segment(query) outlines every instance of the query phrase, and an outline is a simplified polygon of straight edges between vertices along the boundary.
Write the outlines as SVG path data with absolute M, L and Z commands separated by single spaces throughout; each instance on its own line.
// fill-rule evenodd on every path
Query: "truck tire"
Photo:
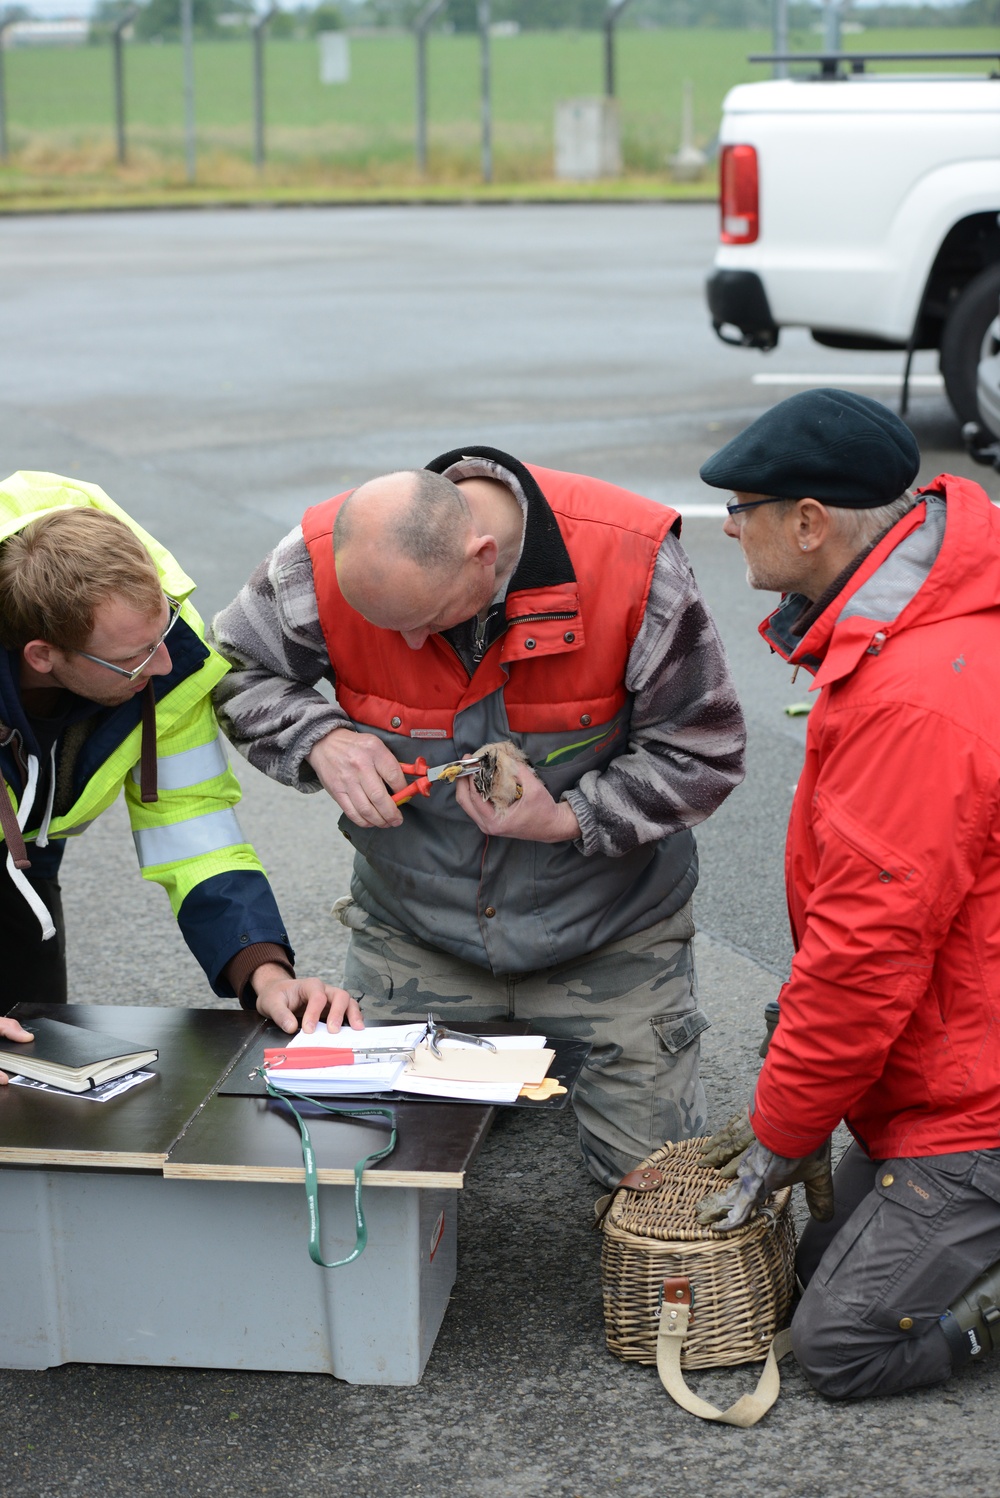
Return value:
M 976 396 L 977 366 L 988 350 L 984 349 L 990 325 L 997 316 L 1000 299 L 1000 262 L 987 267 L 968 283 L 954 304 L 946 320 L 940 346 L 940 368 L 949 401 L 960 422 L 979 421 Z

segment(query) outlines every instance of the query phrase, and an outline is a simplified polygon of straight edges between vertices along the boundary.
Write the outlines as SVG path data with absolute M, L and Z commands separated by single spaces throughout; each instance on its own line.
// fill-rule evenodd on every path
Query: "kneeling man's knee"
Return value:
M 857 1376 L 857 1367 L 844 1365 L 842 1358 L 846 1331 L 819 1296 L 807 1289 L 792 1321 L 792 1343 L 794 1355 L 806 1378 L 816 1391 L 831 1399 L 857 1397 L 854 1386 Z

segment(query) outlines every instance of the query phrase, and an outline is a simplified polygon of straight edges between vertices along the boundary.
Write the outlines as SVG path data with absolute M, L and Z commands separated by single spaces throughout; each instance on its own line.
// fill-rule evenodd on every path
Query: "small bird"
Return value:
M 523 794 L 523 786 L 519 777 L 520 766 L 527 766 L 529 762 L 523 752 L 511 741 L 500 741 L 483 746 L 478 752 L 481 762 L 474 779 L 475 786 L 480 795 L 489 802 L 498 815 L 504 815 Z

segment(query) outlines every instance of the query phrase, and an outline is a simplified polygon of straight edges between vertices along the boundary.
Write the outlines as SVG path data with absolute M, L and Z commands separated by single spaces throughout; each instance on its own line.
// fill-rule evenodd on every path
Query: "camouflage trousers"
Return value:
M 689 904 L 675 915 L 643 931 L 553 968 L 499 977 L 381 923 L 348 896 L 335 904 L 334 913 L 351 932 L 343 987 L 362 996 L 366 1021 L 384 1024 L 424 1018 L 430 1010 L 444 1021 L 523 1020 L 538 1034 L 587 1040 L 594 1046 L 572 1094 L 582 1154 L 590 1172 L 603 1187 L 610 1187 L 662 1142 L 703 1133 L 707 1107 L 699 1073 L 700 1035 L 709 1023 L 698 1007 L 691 938 L 695 934 Z

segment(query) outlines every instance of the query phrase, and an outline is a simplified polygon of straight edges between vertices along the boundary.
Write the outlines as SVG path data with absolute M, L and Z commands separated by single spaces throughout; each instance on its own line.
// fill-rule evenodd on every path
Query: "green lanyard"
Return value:
M 398 1141 L 393 1109 L 375 1106 L 348 1110 L 328 1105 L 305 1094 L 274 1087 L 261 1067 L 258 1072 L 270 1097 L 286 1103 L 295 1117 L 300 1133 L 309 1221 L 309 1254 L 314 1263 L 327 1269 L 344 1266 L 359 1258 L 367 1245 L 367 1229 L 362 1204 L 362 1176 L 365 1168 L 391 1154 Z M 354 1165 L 354 1197 L 356 1240 L 353 1251 L 342 1259 L 328 1263 L 322 1256 L 318 1184 L 314 1152 L 307 1124 L 292 1102 L 291 1096 L 318 1106 L 331 1115 L 349 1118 L 376 1116 L 386 1119 L 392 1126 L 388 1146 L 363 1158 Z

